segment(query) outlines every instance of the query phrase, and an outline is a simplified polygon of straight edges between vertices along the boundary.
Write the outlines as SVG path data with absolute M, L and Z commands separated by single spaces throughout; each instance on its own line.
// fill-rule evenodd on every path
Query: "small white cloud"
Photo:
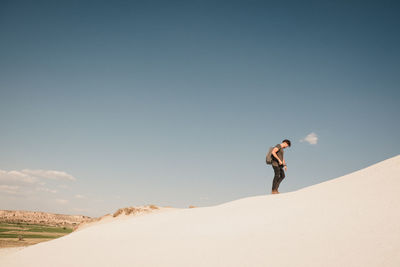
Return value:
M 75 198 L 80 199 L 85 199 L 86 197 L 86 196 L 78 194 L 77 195 L 76 193 Z
M 56 199 L 55 201 L 60 204 L 67 204 L 68 202 L 68 200 L 62 199 Z
M 307 142 L 312 145 L 316 145 L 318 141 L 318 137 L 316 133 L 312 132 L 313 133 L 308 134 L 305 138 L 300 140 L 300 142 Z

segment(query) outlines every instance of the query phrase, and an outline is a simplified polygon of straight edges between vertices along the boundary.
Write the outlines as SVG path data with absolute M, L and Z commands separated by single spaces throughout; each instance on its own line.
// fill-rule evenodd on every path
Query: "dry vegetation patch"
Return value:
M 133 214 L 146 213 L 150 212 L 153 210 L 158 209 L 160 208 L 155 205 L 146 205 L 148 206 L 138 207 L 129 207 L 118 209 L 113 215 L 113 217 L 116 217 L 122 214 L 129 215 Z
M 49 240 L 63 236 L 72 232 L 72 228 L 54 226 L 33 224 L 25 223 L 0 223 L 0 248 L 5 247 L 26 246 Z

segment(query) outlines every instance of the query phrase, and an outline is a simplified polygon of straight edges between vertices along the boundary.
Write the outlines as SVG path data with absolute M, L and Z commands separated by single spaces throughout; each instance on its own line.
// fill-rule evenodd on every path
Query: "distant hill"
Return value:
M 0 222 L 11 223 L 20 223 L 39 224 L 55 226 L 62 226 L 69 227 L 73 228 L 79 225 L 80 223 L 92 220 L 92 218 L 87 216 L 79 215 L 70 215 L 49 213 L 45 212 L 33 211 L 7 210 L 0 210 Z
M 121 208 L 112 214 L 107 214 L 100 217 L 92 217 L 80 215 L 75 215 L 57 214 L 44 212 L 34 211 L 8 210 L 0 210 L 0 223 L 24 223 L 68 227 L 76 230 L 100 223 L 104 223 L 116 219 L 116 218 L 136 216 L 173 209 L 169 207 L 162 207 L 154 205 L 147 205 L 145 206 L 134 206 Z

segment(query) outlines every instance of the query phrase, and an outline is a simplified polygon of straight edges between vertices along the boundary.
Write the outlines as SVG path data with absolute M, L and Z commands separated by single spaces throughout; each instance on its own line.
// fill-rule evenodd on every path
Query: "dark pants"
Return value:
M 279 186 L 281 182 L 285 177 L 285 172 L 284 174 L 283 166 L 272 166 L 274 170 L 274 177 L 272 185 L 272 189 L 273 191 L 278 190 Z

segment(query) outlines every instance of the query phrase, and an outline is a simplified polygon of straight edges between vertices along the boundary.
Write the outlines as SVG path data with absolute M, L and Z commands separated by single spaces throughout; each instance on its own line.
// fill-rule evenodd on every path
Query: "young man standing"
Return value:
M 272 165 L 274 172 L 274 177 L 272 187 L 272 194 L 279 194 L 278 189 L 281 182 L 285 177 L 285 173 L 283 169 L 287 170 L 287 167 L 284 158 L 284 149 L 291 146 L 291 144 L 290 140 L 286 139 L 284 140 L 283 140 L 281 144 L 277 144 L 273 149 L 271 155 L 272 153 Z

